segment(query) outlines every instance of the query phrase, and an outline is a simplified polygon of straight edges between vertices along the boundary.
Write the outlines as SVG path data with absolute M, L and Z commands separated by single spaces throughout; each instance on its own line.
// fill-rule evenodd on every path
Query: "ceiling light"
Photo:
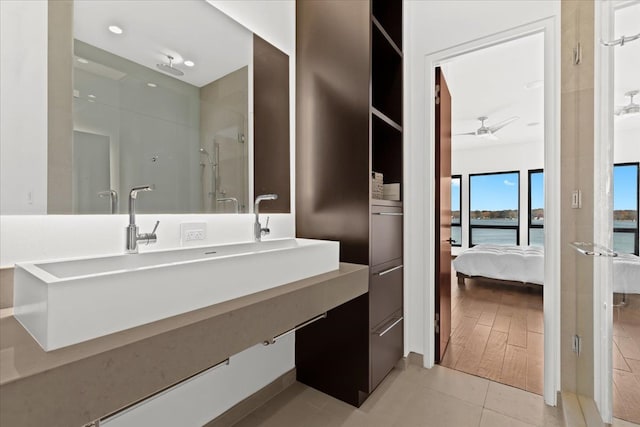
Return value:
M 77 60 L 80 63 L 84 64 L 88 64 L 89 62 L 89 61 L 83 58 L 78 57 Z
M 542 80 L 535 80 L 537 81 L 532 81 L 525 84 L 524 88 L 528 90 L 530 90 L 538 88 L 543 87 L 544 83 L 544 81 Z
M 157 87 L 157 84 L 150 82 L 148 82 L 147 85 L 148 87 L 155 88 Z
M 92 94 L 89 94 L 88 97 L 91 98 L 96 98 L 96 96 Z
M 188 67 L 192 67 L 196 64 L 194 62 L 190 60 L 186 60 L 185 62 L 184 60 L 184 65 Z
M 123 33 L 123 29 L 120 27 L 115 25 L 111 25 L 107 28 L 113 33 L 119 35 Z

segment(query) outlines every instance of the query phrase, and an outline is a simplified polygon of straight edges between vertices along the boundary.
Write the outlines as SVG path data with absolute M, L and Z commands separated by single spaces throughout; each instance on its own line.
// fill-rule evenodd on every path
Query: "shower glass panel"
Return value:
M 613 260 L 613 275 L 612 380 L 613 417 L 640 424 L 640 337 L 640 259 L 638 255 L 638 193 L 640 150 L 640 114 L 634 114 L 633 101 L 629 95 L 640 89 L 638 74 L 640 67 L 640 40 L 606 49 L 613 49 L 614 61 L 613 86 L 613 204 L 612 246 L 620 255 Z M 614 39 L 640 33 L 640 3 L 636 2 L 614 3 Z

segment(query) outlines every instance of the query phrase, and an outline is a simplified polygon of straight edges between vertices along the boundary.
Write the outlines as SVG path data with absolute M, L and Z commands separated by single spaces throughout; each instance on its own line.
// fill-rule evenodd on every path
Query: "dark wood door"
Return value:
M 435 129 L 436 142 L 435 147 L 435 216 L 436 220 L 435 231 L 435 247 L 436 251 L 435 268 L 435 281 L 436 285 L 435 296 L 435 322 L 436 326 L 435 337 L 435 357 L 437 364 L 442 360 L 448 344 L 451 332 L 451 97 L 442 71 L 440 67 L 436 68 Z

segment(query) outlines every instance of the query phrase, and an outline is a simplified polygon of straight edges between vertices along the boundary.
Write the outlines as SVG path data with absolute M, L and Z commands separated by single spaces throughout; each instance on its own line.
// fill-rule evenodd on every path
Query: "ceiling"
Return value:
M 640 89 L 640 40 L 619 47 L 611 48 L 615 51 L 614 106 L 619 107 L 629 103 L 629 98 L 624 96 L 627 91 Z M 640 33 L 640 3 L 636 3 L 618 10 L 615 15 L 614 40 L 624 35 L 629 36 Z M 634 129 L 640 129 L 640 116 L 615 121 L 615 130 L 618 131 Z M 637 104 L 640 104 L 640 96 L 636 96 L 633 101 Z
M 157 71 L 156 64 L 168 62 L 166 55 L 173 55 L 175 67 L 184 72 L 184 76 L 175 78 L 196 86 L 201 87 L 250 63 L 252 54 L 252 33 L 248 30 L 203 0 L 184 0 L 178 1 L 146 0 L 113 1 L 93 0 L 75 0 L 74 5 L 74 37 L 87 43 Z M 109 25 L 117 25 L 125 31 L 118 36 L 108 30 Z M 192 60 L 196 65 L 190 68 L 181 63 L 185 60 Z
M 543 122 L 544 118 L 544 55 L 544 38 L 541 33 L 497 45 L 456 58 L 442 67 L 452 96 L 452 139 L 453 149 L 462 149 L 493 145 L 536 142 L 543 146 L 544 130 Z M 480 125 L 478 116 L 488 116 L 485 125 L 491 126 L 516 115 L 521 118 L 496 132 L 497 140 L 483 139 L 473 135 L 463 136 L 457 134 L 475 131 Z M 528 89 L 527 85 L 534 86 Z
M 532 143 L 544 145 L 544 90 L 542 82 L 544 78 L 544 37 L 541 33 L 500 44 L 455 58 L 442 66 L 452 97 L 452 148 L 456 150 L 498 145 Z M 615 74 L 614 105 L 621 106 L 629 102 L 624 96 L 625 91 L 640 89 L 640 40 L 615 49 Z M 640 30 L 640 2 L 617 11 L 615 37 L 637 34 Z M 497 140 L 484 139 L 473 136 L 461 136 L 457 134 L 475 131 L 480 125 L 478 116 L 488 116 L 487 127 L 514 116 L 521 118 L 497 132 Z M 615 130 L 640 129 L 640 117 L 615 120 Z M 529 89 L 525 87 L 537 81 L 539 86 Z M 634 101 L 640 104 L 640 95 Z

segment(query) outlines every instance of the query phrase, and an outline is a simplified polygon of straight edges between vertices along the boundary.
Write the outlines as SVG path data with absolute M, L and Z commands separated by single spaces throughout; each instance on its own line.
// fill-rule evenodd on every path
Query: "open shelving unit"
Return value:
M 402 25 L 402 2 L 398 1 L 378 0 L 372 0 L 371 29 L 371 141 L 372 171 L 383 173 L 385 184 L 398 183 L 402 186 L 402 154 L 403 80 Z M 373 199 L 371 204 L 376 204 L 380 199 Z
M 402 0 L 340 1 L 298 0 L 296 8 L 297 31 L 296 174 L 296 231 L 298 237 L 336 240 L 340 242 L 340 261 L 369 265 L 369 292 L 329 311 L 327 317 L 296 332 L 296 363 L 298 380 L 355 406 L 360 406 L 403 356 L 403 201 L 372 198 L 372 172 L 382 173 L 384 184 L 403 184 L 403 91 Z

